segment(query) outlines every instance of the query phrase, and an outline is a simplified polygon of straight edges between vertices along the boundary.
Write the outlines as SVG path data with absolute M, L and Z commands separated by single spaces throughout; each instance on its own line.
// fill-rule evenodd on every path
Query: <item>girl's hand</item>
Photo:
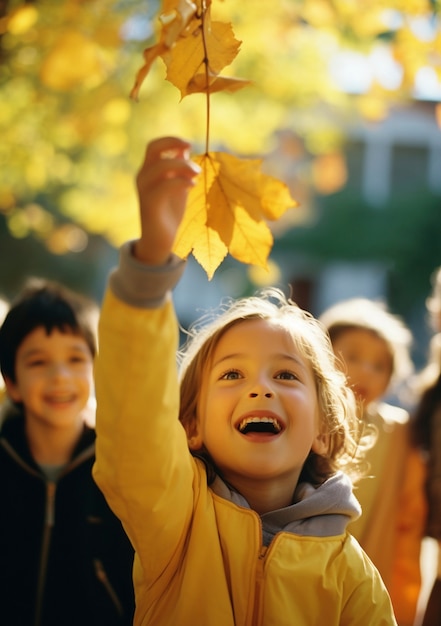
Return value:
M 190 144 L 178 138 L 172 137 L 165 137 L 152 141 L 147 147 L 145 158 L 136 178 L 140 209 L 141 229 L 141 237 L 134 245 L 134 254 L 137 259 L 151 265 L 160 265 L 165 263 L 170 255 L 177 231 L 184 213 L 189 190 L 195 183 L 194 179 L 200 172 L 199 166 L 190 160 Z

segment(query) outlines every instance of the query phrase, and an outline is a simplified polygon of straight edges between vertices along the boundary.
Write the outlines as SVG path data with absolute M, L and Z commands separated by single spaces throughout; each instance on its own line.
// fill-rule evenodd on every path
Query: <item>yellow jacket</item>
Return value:
M 103 304 L 100 326 L 100 350 L 96 370 L 97 402 L 97 459 L 94 471 L 95 478 L 115 512 L 121 519 L 136 550 L 134 578 L 137 605 L 134 626 L 331 626 L 342 625 L 377 626 L 396 625 L 389 598 L 378 572 L 353 538 L 346 533 L 328 537 L 304 536 L 286 532 L 278 532 L 268 548 L 262 546 L 262 521 L 255 512 L 218 495 L 208 486 L 204 464 L 189 454 L 185 432 L 178 420 L 178 387 L 175 355 L 178 338 L 177 325 L 171 301 L 152 309 L 135 308 L 124 303 L 108 290 Z

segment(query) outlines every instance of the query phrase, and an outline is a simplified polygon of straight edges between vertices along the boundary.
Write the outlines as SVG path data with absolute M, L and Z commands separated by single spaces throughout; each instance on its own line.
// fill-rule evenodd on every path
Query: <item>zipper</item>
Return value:
M 45 482 L 46 488 L 45 515 L 43 527 L 42 544 L 38 574 L 37 588 L 35 598 L 35 612 L 33 626 L 41 626 L 44 592 L 46 583 L 47 569 L 52 533 L 55 522 L 55 499 L 57 483 L 44 480 L 41 473 L 33 467 L 28 464 L 17 452 L 7 439 L 0 437 L 0 444 L 17 464 L 30 474 Z M 65 475 L 85 461 L 93 456 L 95 447 L 95 442 L 89 445 L 66 466 L 59 478 Z M 116 607 L 121 607 L 120 612 L 123 613 L 121 604 L 116 596 L 115 592 L 113 592 L 116 598 Z
M 40 626 L 44 592 L 46 581 L 47 567 L 50 543 L 53 528 L 55 520 L 55 504 L 56 483 L 49 481 L 46 485 L 46 498 L 45 517 L 43 530 L 42 551 L 41 549 L 38 581 L 35 608 L 35 615 L 34 626 Z
M 121 602 L 117 594 L 108 577 L 103 564 L 100 559 L 95 558 L 93 562 L 97 579 L 102 583 L 104 587 L 111 599 L 116 608 L 119 615 L 122 616 L 124 612 Z
M 264 575 L 264 571 L 265 559 L 267 551 L 267 546 L 262 545 L 259 552 L 256 566 L 255 575 L 254 602 L 252 622 L 253 626 L 261 623 L 261 602 L 263 586 Z

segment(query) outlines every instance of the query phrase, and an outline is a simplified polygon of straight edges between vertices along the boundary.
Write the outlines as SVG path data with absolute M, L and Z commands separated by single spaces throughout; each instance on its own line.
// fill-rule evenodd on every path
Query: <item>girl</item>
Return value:
M 355 458 L 356 444 L 350 433 L 355 419 L 354 400 L 335 364 L 331 346 L 317 322 L 276 291 L 228 305 L 220 317 L 194 332 L 181 358 L 180 400 L 176 359 L 178 328 L 169 292 L 186 265 L 170 253 L 184 211 L 187 194 L 200 170 L 189 158 L 189 144 L 175 138 L 162 138 L 151 143 L 137 178 L 142 230 L 140 239 L 122 248 L 120 266 L 111 276 L 100 323 L 100 353 L 96 369 L 98 448 L 95 477 L 132 540 L 135 550 L 136 626 L 212 626 L 344 624 L 396 624 L 388 595 L 376 569 L 345 528 L 360 512 L 347 475 L 341 471 Z
M 420 556 L 426 518 L 426 507 L 424 485 L 426 471 L 422 454 L 411 442 L 408 411 L 383 400 L 387 394 L 406 382 L 414 367 L 410 357 L 411 333 L 402 320 L 390 312 L 382 302 L 361 298 L 353 298 L 335 303 L 318 318 L 327 328 L 335 353 L 341 360 L 341 366 L 359 402 L 361 422 L 376 435 L 375 445 L 371 446 L 365 458 L 370 474 L 357 484 L 355 494 L 362 507 L 362 516 L 349 526 L 349 530 L 377 567 L 390 594 L 396 618 L 400 626 L 412 626 L 415 620 L 421 586 Z

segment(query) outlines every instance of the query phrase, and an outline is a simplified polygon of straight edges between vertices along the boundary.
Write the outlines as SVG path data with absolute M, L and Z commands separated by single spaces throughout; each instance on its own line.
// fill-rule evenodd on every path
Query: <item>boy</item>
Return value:
M 95 431 L 85 423 L 86 416 L 90 418 L 90 403 L 93 386 L 93 361 L 96 350 L 94 326 L 96 307 L 86 299 L 56 283 L 34 280 L 29 282 L 10 308 L 0 329 L 0 366 L 10 403 L 0 431 L 0 462 L 2 514 L 0 518 L 0 621 L 8 626 L 129 626 L 133 618 L 133 590 L 131 576 L 133 552 L 120 523 L 108 507 L 91 474 L 94 457 Z

